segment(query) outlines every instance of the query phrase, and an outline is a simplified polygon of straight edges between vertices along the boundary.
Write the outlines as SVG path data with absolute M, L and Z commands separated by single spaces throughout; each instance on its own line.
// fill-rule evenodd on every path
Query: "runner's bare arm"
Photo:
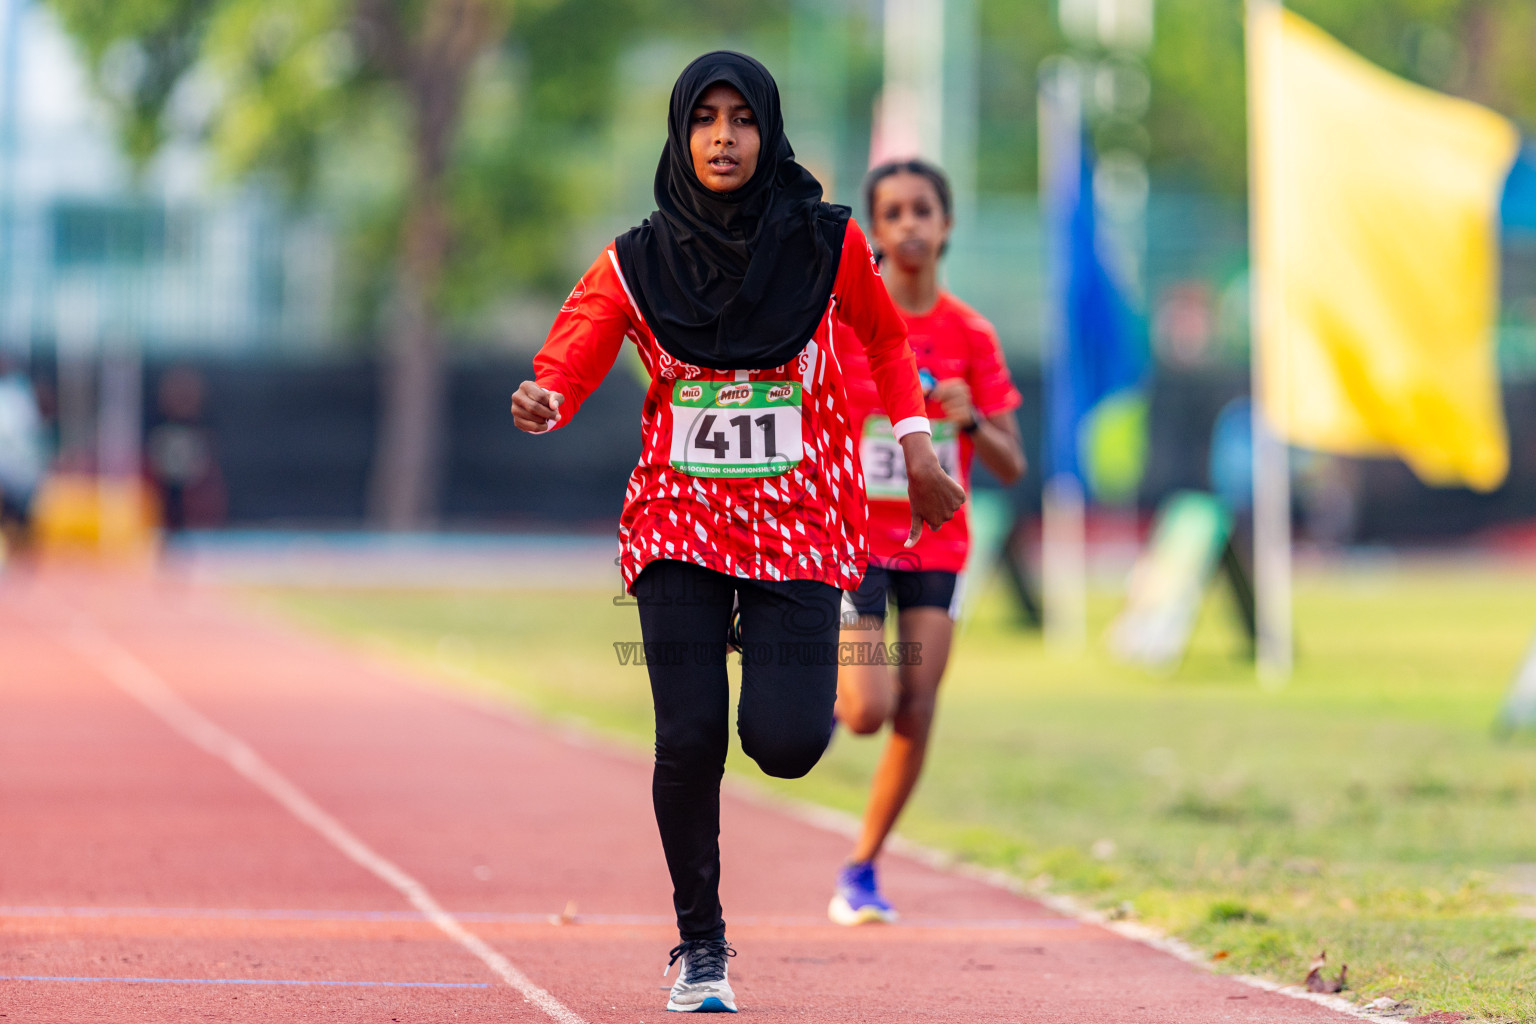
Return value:
M 992 474 L 1005 486 L 1011 485 L 1021 479 L 1027 468 L 1027 460 L 1023 450 L 1022 439 L 1014 413 L 1010 411 L 977 417 L 978 428 L 973 435 L 976 455 Z
M 975 454 L 994 476 L 1006 485 L 1016 482 L 1027 470 L 1027 462 L 1015 413 L 1022 403 L 1022 398 L 1012 380 L 1000 342 L 994 327 L 982 317 L 969 319 L 972 330 L 969 364 L 965 380 L 969 405 L 978 427 L 972 434 Z
M 971 388 L 965 379 L 956 377 L 938 382 L 930 394 L 931 399 L 943 405 L 946 418 L 961 429 L 971 429 L 975 454 L 993 475 L 1004 485 L 1011 485 L 1023 475 L 1027 465 L 1020 435 L 1012 409 L 985 416 L 975 407 Z

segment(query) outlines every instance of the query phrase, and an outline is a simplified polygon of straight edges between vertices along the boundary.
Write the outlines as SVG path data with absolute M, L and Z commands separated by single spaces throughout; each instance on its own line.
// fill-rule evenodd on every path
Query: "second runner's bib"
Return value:
M 718 477 L 762 477 L 782 475 L 797 466 L 803 454 L 801 427 L 802 384 L 795 381 L 680 381 L 675 382 L 671 404 L 672 422 L 670 461 L 673 468 L 688 475 Z
M 887 499 L 908 500 L 908 485 L 903 448 L 894 435 L 891 421 L 885 415 L 871 415 L 866 418 L 860 448 L 860 458 L 865 479 L 867 497 L 871 499 Z M 958 481 L 959 448 L 955 425 L 948 420 L 930 420 L 933 444 L 941 469 Z

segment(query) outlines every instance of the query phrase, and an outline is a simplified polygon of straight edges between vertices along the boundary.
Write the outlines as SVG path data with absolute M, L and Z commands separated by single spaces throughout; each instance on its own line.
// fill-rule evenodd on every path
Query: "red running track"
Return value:
M 650 811 L 648 764 L 479 706 L 242 611 L 211 589 L 57 571 L 0 588 L 0 1021 L 401 1021 L 658 1022 L 667 1018 L 661 968 L 672 942 L 668 885 Z M 744 1014 L 779 1021 L 1324 1022 L 1350 1019 L 1327 1008 L 1245 986 L 985 884 L 890 855 L 883 875 L 906 923 L 849 931 L 821 916 L 847 840 L 757 802 L 727 795 L 724 811 L 725 901 L 736 958 L 731 975 Z

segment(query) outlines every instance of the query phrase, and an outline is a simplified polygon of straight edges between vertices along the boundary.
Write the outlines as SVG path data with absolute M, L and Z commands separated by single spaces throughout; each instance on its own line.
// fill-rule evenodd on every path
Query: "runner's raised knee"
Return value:
M 838 720 L 854 734 L 867 735 L 878 732 L 884 724 L 887 716 L 879 709 L 866 704 L 846 709 L 839 705 Z
M 813 733 L 808 732 L 798 735 L 766 735 L 743 728 L 741 735 L 743 749 L 758 765 L 763 772 L 773 777 L 791 779 L 803 777 L 815 766 L 826 749 L 830 740 L 830 728 Z

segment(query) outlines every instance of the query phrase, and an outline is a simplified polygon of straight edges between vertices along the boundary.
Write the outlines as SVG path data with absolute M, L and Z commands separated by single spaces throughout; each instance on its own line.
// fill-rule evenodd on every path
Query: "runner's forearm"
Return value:
M 1021 478 L 1027 466 L 1017 425 L 1011 411 L 984 417 L 976 414 L 977 429 L 971 434 L 975 455 L 1003 485 L 1011 485 Z

